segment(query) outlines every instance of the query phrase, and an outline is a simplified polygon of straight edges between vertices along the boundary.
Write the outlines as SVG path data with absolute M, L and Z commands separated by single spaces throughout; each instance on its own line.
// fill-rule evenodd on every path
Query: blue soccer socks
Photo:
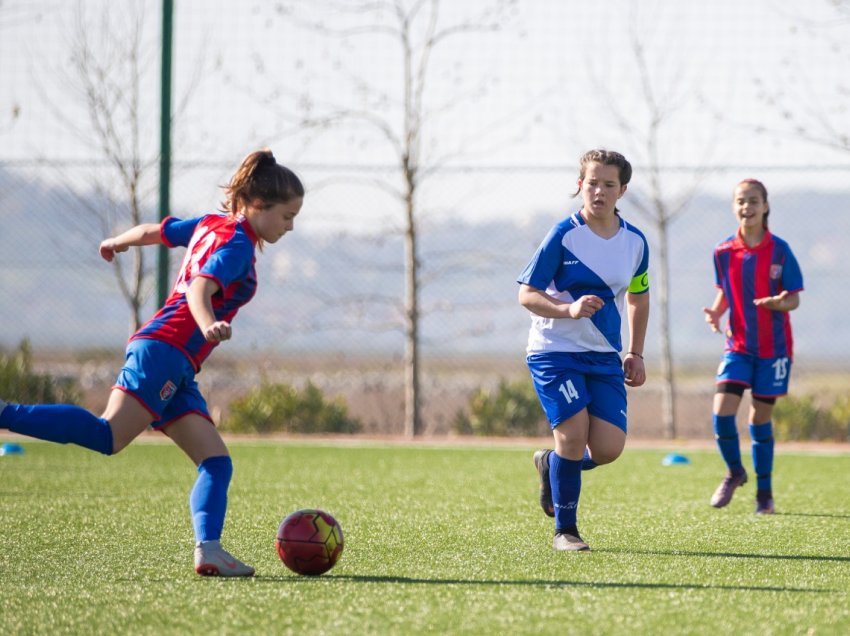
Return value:
M 197 542 L 219 540 L 222 533 L 227 507 L 227 494 L 233 471 L 232 461 L 229 455 L 206 458 L 198 467 L 198 477 L 190 494 L 189 503 L 195 537 Z
M 584 471 L 591 470 L 599 466 L 595 461 L 591 458 L 589 450 L 585 448 L 583 457 L 582 462 L 582 470 Z
M 754 468 L 757 478 L 757 490 L 770 493 L 772 489 L 771 478 L 774 453 L 774 440 L 771 421 L 763 424 L 756 425 L 751 423 L 749 426 L 750 436 L 752 440 L 752 455 Z
M 78 406 L 70 405 L 30 405 L 8 404 L 0 413 L 0 428 L 7 428 L 13 432 L 44 440 L 65 444 L 72 443 L 108 455 L 113 454 L 113 439 L 111 427 L 107 421 Z
M 581 488 L 581 474 L 583 460 L 570 460 L 559 456 L 555 451 L 549 454 L 549 472 L 553 503 L 555 511 L 555 524 L 556 532 L 563 529 L 574 528 L 577 522 L 577 509 Z
M 743 466 L 741 461 L 740 444 L 735 415 L 722 416 L 714 414 L 713 417 L 713 425 L 717 444 L 721 454 L 731 474 L 738 474 L 743 471 Z

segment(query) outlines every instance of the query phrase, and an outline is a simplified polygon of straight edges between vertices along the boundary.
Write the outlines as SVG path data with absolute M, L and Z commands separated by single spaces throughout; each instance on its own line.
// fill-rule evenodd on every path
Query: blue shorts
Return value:
M 125 361 L 114 386 L 132 395 L 150 412 L 154 419 L 151 425 L 154 429 L 161 429 L 176 420 L 191 413 L 196 413 L 212 422 L 206 402 L 201 393 L 195 380 L 195 371 L 192 363 L 180 350 L 164 342 L 150 339 L 131 340 L 126 349 Z
M 540 401 L 551 427 L 555 427 L 586 408 L 589 414 L 611 423 L 626 432 L 627 428 L 627 401 L 622 363 L 618 354 L 590 352 L 582 353 L 549 352 L 528 355 L 527 363 Z
M 774 398 L 783 396 L 787 394 L 792 362 L 789 357 L 761 358 L 747 354 L 726 352 L 717 371 L 716 384 L 727 382 L 742 385 L 746 388 L 750 388 L 752 396 Z

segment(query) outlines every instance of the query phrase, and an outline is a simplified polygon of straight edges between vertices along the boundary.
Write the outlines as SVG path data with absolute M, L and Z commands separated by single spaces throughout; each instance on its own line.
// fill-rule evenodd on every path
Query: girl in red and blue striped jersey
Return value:
M 107 262 L 134 246 L 159 245 L 188 248 L 175 284 L 163 307 L 129 339 L 124 362 L 101 417 L 75 405 L 28 405 L 0 403 L 0 428 L 48 441 L 76 444 L 109 456 L 120 451 L 150 426 L 167 434 L 197 466 L 198 476 L 190 495 L 189 504 L 195 536 L 195 570 L 200 575 L 251 576 L 255 570 L 223 550 L 220 543 L 226 512 L 228 491 L 233 469 L 228 449 L 216 429 L 195 378 L 204 360 L 218 344 L 232 337 L 231 322 L 238 310 L 252 298 L 256 290 L 255 249 L 276 242 L 294 227 L 294 219 L 302 205 L 305 188 L 294 173 L 278 163 L 270 150 L 259 150 L 247 156 L 226 187 L 223 211 L 183 220 L 171 216 L 159 223 L 141 224 L 100 243 L 99 253 Z
M 776 399 L 787 393 L 793 356 L 793 343 L 789 312 L 799 307 L 799 293 L 803 288 L 803 279 L 799 265 L 787 242 L 772 234 L 768 228 L 769 203 L 765 186 L 755 179 L 746 179 L 738 184 L 734 192 L 733 209 L 739 224 L 737 232 L 716 246 L 714 254 L 717 294 L 711 307 L 704 307 L 705 319 L 713 331 L 721 332 L 720 318 L 729 309 L 725 351 L 716 378 L 717 385 L 713 408 L 713 423 L 717 444 L 728 469 L 727 474 L 712 496 L 711 505 L 718 508 L 726 506 L 731 500 L 735 490 L 747 482 L 747 473 L 742 465 L 736 415 L 745 389 L 751 389 L 752 403 L 749 413 L 749 429 L 752 442 L 753 467 L 757 477 L 756 514 L 773 514 L 772 474 L 774 443 L 771 418 Z

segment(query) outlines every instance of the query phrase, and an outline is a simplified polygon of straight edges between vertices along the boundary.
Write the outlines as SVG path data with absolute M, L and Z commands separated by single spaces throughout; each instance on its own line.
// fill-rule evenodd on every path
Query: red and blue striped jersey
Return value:
M 749 354 L 760 358 L 793 357 L 793 340 L 789 313 L 771 310 L 753 305 L 754 299 L 777 295 L 784 290 L 797 293 L 803 289 L 803 279 L 799 265 L 787 242 L 766 230 L 762 243 L 753 247 L 747 246 L 739 232 L 717 245 L 714 252 L 714 261 L 717 287 L 723 292 L 729 306 L 729 316 L 726 334 L 726 351 Z
M 242 217 L 237 218 L 226 214 L 208 214 L 200 217 L 184 220 L 168 217 L 161 222 L 161 234 L 164 244 L 169 247 L 188 247 L 174 286 L 163 307 L 133 335 L 131 339 L 149 338 L 169 343 L 183 352 L 198 370 L 216 344 L 206 340 L 191 314 L 185 294 L 194 277 L 206 277 L 215 281 L 221 289 L 212 297 L 212 306 L 216 319 L 230 322 L 241 307 L 251 300 L 256 291 L 255 249 L 257 238 L 249 223 Z

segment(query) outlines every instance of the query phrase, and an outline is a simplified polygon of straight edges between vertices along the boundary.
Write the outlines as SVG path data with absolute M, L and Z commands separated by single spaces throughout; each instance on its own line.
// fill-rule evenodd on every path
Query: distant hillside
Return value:
M 100 260 L 95 249 L 104 232 L 88 209 L 98 198 L 70 194 L 66 188 L 0 169 L 0 346 L 13 346 L 26 336 L 37 346 L 122 346 L 128 332 L 128 314 L 109 265 Z M 403 243 L 398 234 L 369 239 L 343 233 L 333 235 L 312 233 L 302 227 L 258 258 L 260 294 L 236 319 L 239 336 L 226 346 L 234 349 L 400 353 L 402 349 Z M 572 209 L 553 212 L 529 211 L 527 216 L 512 222 L 430 224 L 421 232 L 422 336 L 426 354 L 522 353 L 528 326 L 528 314 L 517 304 L 515 280 L 550 227 Z M 843 290 L 850 273 L 844 256 L 850 233 L 847 196 L 827 193 L 793 192 L 773 200 L 772 229 L 790 242 L 802 265 L 807 286 L 801 307 L 793 316 L 798 352 L 808 357 L 842 358 L 850 353 L 850 334 L 845 324 L 850 302 Z M 728 200 L 701 196 L 672 227 L 671 261 L 672 267 L 671 312 L 676 358 L 702 358 L 719 355 L 722 340 L 707 330 L 701 310 L 715 295 L 711 254 L 714 245 L 736 228 Z M 641 217 L 628 214 L 628 203 L 623 205 L 627 218 L 645 231 L 657 256 L 652 227 Z M 656 312 L 647 348 L 651 356 L 658 348 Z M 155 262 L 155 250 L 149 250 L 149 264 Z

